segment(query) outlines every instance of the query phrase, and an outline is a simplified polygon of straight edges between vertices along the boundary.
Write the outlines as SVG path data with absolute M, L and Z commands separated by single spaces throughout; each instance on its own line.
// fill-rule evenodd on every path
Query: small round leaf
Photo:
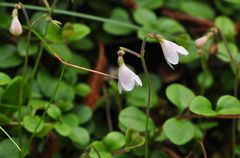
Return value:
M 164 131 L 166 135 L 170 140 L 172 142 L 177 145 L 181 145 L 185 144 L 191 140 L 194 136 L 195 132 L 195 128 L 193 124 L 190 121 L 186 120 L 179 120 L 175 118 L 170 118 L 164 123 L 163 128 Z

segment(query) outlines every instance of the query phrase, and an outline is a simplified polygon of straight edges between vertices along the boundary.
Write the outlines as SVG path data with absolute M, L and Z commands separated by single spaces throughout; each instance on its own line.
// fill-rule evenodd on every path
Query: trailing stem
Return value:
M 239 96 L 238 95 L 238 77 L 240 66 L 240 65 L 237 60 L 235 60 L 229 47 L 226 39 L 224 35 L 220 29 L 218 28 L 217 27 L 217 31 L 225 46 L 228 54 L 232 63 L 234 64 L 236 72 L 235 74 L 234 87 L 233 86 L 234 91 L 234 93 L 233 91 L 235 97 Z M 232 158 L 235 158 L 235 149 L 237 137 L 236 134 L 236 119 L 233 119 L 232 122 Z

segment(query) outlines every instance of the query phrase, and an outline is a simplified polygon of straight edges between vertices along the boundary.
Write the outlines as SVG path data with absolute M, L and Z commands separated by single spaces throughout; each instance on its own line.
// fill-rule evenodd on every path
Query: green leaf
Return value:
M 76 113 L 78 116 L 80 123 L 80 124 L 84 124 L 88 122 L 92 118 L 93 114 L 92 109 L 89 107 L 85 105 L 80 105 L 75 108 Z
M 147 101 L 148 97 L 148 88 L 146 87 L 137 87 L 132 90 L 132 91 L 127 93 L 127 98 L 126 96 L 127 102 L 127 104 L 132 106 L 141 107 L 146 107 L 147 105 L 148 99 Z M 152 91 L 152 93 L 150 103 L 150 107 L 152 107 L 157 104 L 158 98 L 157 93 L 156 91 Z
M 52 105 L 48 108 L 47 113 L 51 118 L 52 118 L 56 120 L 58 120 L 61 116 L 61 110 L 59 109 L 60 108 L 55 105 Z
M 229 18 L 225 16 L 218 16 L 215 20 L 215 24 L 222 32 L 226 37 L 228 39 L 233 40 L 234 36 L 236 35 L 236 31 L 234 22 Z
M 76 41 L 72 42 L 71 45 L 73 48 L 80 50 L 89 50 L 93 49 L 94 45 L 93 41 L 89 38 L 83 38 L 83 39 Z
M 146 115 L 141 111 L 135 107 L 127 107 L 120 112 L 119 117 L 119 124 L 122 128 L 120 129 L 125 130 L 128 128 L 131 128 L 135 130 L 140 132 L 144 132 L 145 130 L 146 119 Z M 148 124 L 148 129 L 151 131 L 155 129 L 155 126 L 153 121 L 150 117 L 149 119 Z
M 0 157 L 3 158 L 8 158 L 6 157 L 11 158 L 19 158 L 19 152 L 17 148 L 15 147 L 10 139 L 5 139 L 1 141 L 0 144 Z
M 182 111 L 189 106 L 192 100 L 194 99 L 195 95 L 190 89 L 180 84 L 172 84 L 168 86 L 166 90 L 166 95 L 167 97 L 173 104 L 177 106 L 180 111 Z
M 69 138 L 74 142 L 80 147 L 82 148 L 86 147 L 89 143 L 90 141 L 90 137 L 88 132 L 85 128 L 79 127 L 75 127 L 73 128 L 72 129 L 70 135 L 69 133 Z
M 71 130 L 69 126 L 65 123 L 61 123 L 59 122 L 54 125 L 54 129 L 62 136 L 68 136 L 70 134 Z
M 30 104 L 33 109 L 36 110 L 41 109 L 45 109 L 47 106 L 49 102 L 50 101 L 47 101 L 39 99 L 31 99 L 29 104 Z
M 1 12 L 0 17 L 1 21 L 0 26 L 0 28 L 7 30 L 9 30 L 12 18 L 10 17 L 12 16 L 8 16 L 10 15 L 6 12 Z
M 99 158 L 98 154 L 99 154 L 101 158 L 112 158 L 112 155 L 111 154 L 107 149 L 102 142 L 96 141 L 92 143 L 91 146 L 92 146 L 91 148 L 91 152 L 90 150 L 88 157 L 86 158 Z M 98 155 L 96 152 L 97 149 Z
M 36 133 L 40 132 L 42 130 L 44 123 L 41 119 L 40 117 L 35 115 L 36 116 L 30 116 L 28 115 L 24 117 L 23 120 L 23 125 L 26 130 L 28 130 L 28 131 L 33 133 L 35 130 L 36 128 Z M 38 128 L 37 126 L 38 124 Z
M 116 35 L 126 35 L 132 32 L 133 31 L 132 29 L 127 27 L 121 26 L 120 25 L 109 22 L 105 22 L 107 23 L 104 23 L 103 28 L 105 31 L 111 34 Z M 123 22 L 126 23 L 130 23 L 128 12 L 123 9 L 119 8 L 115 8 L 111 13 L 111 15 L 110 19 Z
M 114 131 L 109 133 L 103 138 L 103 142 L 106 147 L 111 151 L 113 151 L 119 149 L 125 145 L 125 137 L 122 133 Z
M 91 31 L 89 27 L 83 24 L 77 23 L 71 24 L 73 23 L 66 23 L 63 28 L 62 35 L 65 40 L 70 41 L 76 41 L 81 39 L 87 36 L 90 32 Z
M 19 76 L 16 76 L 7 86 L 2 95 L 1 101 L 2 103 L 6 103 L 15 105 L 19 105 L 20 92 L 21 90 L 21 85 L 23 81 L 23 78 Z M 23 85 L 23 89 L 22 104 L 24 104 L 29 96 L 27 95 L 29 95 L 28 90 L 29 92 L 29 88 L 27 83 L 24 83 Z
M 75 86 L 75 90 L 76 94 L 82 97 L 86 97 L 91 91 L 91 89 L 89 85 L 84 83 L 80 83 Z
M 5 124 L 7 124 L 11 122 L 11 117 L 10 119 L 7 115 L 0 113 L 0 125 Z
M 217 112 L 213 110 L 212 109 L 212 105 L 210 101 L 206 98 L 202 96 L 198 96 L 194 98 L 191 103 L 190 108 L 191 111 L 196 114 L 207 116 L 216 116 L 217 114 Z
M 72 58 L 72 53 L 70 49 L 63 43 L 52 43 L 54 44 L 49 44 L 49 48 L 50 46 L 55 52 L 57 54 L 61 57 L 61 59 L 68 61 Z M 52 52 L 49 51 L 49 49 L 46 50 L 52 55 Z
M 79 116 L 75 114 L 71 113 L 67 114 L 66 114 L 63 116 L 62 117 L 63 122 L 65 122 L 68 126 L 73 127 L 77 127 L 79 125 L 80 121 Z
M 1 53 L 0 54 L 0 68 L 9 68 L 17 66 L 21 64 L 22 62 L 22 60 L 19 55 L 18 57 L 17 51 L 15 46 L 9 44 L 7 45 L 1 45 L 0 48 Z
M 11 78 L 6 74 L 2 72 L 0 72 L 0 86 L 2 86 L 8 84 L 11 80 Z
M 179 120 L 175 118 L 170 118 L 164 123 L 163 128 L 164 131 L 166 135 L 170 140 L 172 142 L 177 145 L 183 145 L 190 141 L 194 136 L 195 132 L 195 128 L 193 124 L 188 120 Z
M 35 135 L 38 137 L 43 138 L 49 135 L 49 134 L 52 130 L 54 127 L 54 125 L 50 124 L 44 124 L 43 129 L 42 127 L 41 131 L 40 131 Z
M 176 35 L 174 34 L 178 34 L 186 32 L 185 28 L 177 21 L 170 18 L 162 17 L 158 19 L 157 20 L 150 24 L 151 23 L 147 23 L 139 30 L 138 31 L 138 37 L 142 39 L 144 38 L 147 33 L 149 33 L 150 32 L 145 30 L 154 30 L 162 33 Z M 155 41 L 154 39 L 153 41 Z
M 222 42 L 221 41 L 218 45 L 218 50 L 217 57 L 223 61 L 226 62 L 230 62 L 231 60 L 231 59 L 228 52 L 227 51 L 227 50 L 224 43 Z M 235 59 L 235 57 L 236 57 L 238 53 L 238 49 L 236 45 L 234 43 L 228 42 L 227 44 L 230 50 L 230 51 Z
M 199 74 L 198 75 L 197 81 L 198 81 L 199 86 L 204 87 L 202 88 L 207 88 L 211 87 L 211 84 L 212 86 L 214 79 L 213 81 L 213 77 L 211 73 L 207 70 L 205 71 L 204 71 Z
M 26 54 L 27 47 L 27 43 L 26 39 L 22 38 L 21 38 L 18 43 L 17 48 L 18 52 L 20 56 L 25 56 Z M 31 43 L 28 49 L 29 49 L 28 51 L 28 55 L 30 56 L 36 54 L 38 50 L 38 47 L 35 45 Z
M 126 132 L 126 138 L 125 136 L 126 141 L 125 150 L 129 151 L 136 148 L 141 146 L 144 145 L 145 141 L 145 137 L 141 136 L 139 133 L 132 129 L 128 129 Z
M 193 16 L 198 17 L 209 19 L 213 19 L 215 15 L 214 10 L 206 4 L 198 1 L 186 1 L 182 2 L 180 6 L 180 10 L 181 10 L 186 13 Z
M 136 0 L 137 6 L 137 8 L 143 8 L 154 9 L 161 8 L 159 7 L 163 6 L 164 2 L 163 0 L 146 0 L 148 1 L 144 0 Z
M 46 39 L 49 41 L 57 43 L 62 42 L 61 32 L 59 28 L 58 28 L 54 25 L 55 24 L 49 23 L 47 28 Z
M 38 83 L 41 90 L 44 94 L 45 95 L 50 98 L 53 94 L 56 88 L 58 81 L 50 76 L 50 75 L 45 72 L 42 71 L 38 73 L 37 78 Z M 73 100 L 75 96 L 75 92 L 73 88 L 73 87 L 70 86 L 63 81 L 61 81 L 57 90 L 56 94 L 54 98 L 55 101 L 71 101 Z
M 225 115 L 229 114 L 231 115 L 232 114 L 240 114 L 240 102 L 237 98 L 230 95 L 226 95 L 222 96 L 218 99 L 217 104 L 216 110 L 218 113 L 219 114 L 227 114 Z
M 140 24 L 143 25 L 154 23 L 157 19 L 157 18 L 156 14 L 152 11 L 148 9 L 140 8 L 139 8 L 133 12 L 133 16 L 135 21 Z

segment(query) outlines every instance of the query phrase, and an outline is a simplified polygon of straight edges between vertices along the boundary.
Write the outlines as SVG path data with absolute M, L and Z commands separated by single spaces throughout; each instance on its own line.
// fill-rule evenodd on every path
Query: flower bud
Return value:
M 203 36 L 195 40 L 195 43 L 198 48 L 202 48 L 207 42 L 208 38 L 208 36 Z
M 21 35 L 23 31 L 21 24 L 18 18 L 17 9 L 14 9 L 12 15 L 13 18 L 11 24 L 10 28 L 10 32 L 12 35 L 17 37 Z

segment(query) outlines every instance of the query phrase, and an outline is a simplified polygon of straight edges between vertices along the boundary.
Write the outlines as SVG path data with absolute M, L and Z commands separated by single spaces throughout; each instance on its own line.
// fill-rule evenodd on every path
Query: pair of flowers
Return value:
M 118 61 L 120 68 L 119 66 L 118 77 L 118 85 L 119 93 L 122 93 L 123 89 L 125 91 L 131 91 L 134 87 L 135 86 L 142 86 L 142 82 L 138 75 L 137 75 L 126 66 L 122 57 L 124 53 L 121 49 L 118 54 Z M 165 58 L 169 66 L 173 69 L 173 66 L 171 65 L 175 65 L 178 64 L 179 60 L 179 54 L 187 56 L 189 54 L 187 50 L 185 48 L 174 43 L 165 39 L 161 39 L 160 42 L 163 52 Z

